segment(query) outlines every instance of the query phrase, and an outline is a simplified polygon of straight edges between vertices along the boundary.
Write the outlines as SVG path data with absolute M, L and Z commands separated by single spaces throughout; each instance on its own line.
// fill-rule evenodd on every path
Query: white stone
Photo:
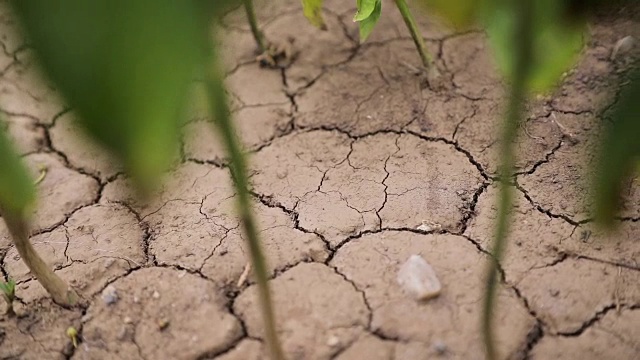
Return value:
M 108 285 L 103 291 L 101 295 L 101 297 L 105 304 L 109 305 L 113 304 L 119 300 L 118 295 L 116 289 L 113 285 Z
M 419 255 L 411 255 L 407 261 L 400 267 L 397 277 L 397 281 L 404 291 L 411 295 L 416 301 L 424 301 L 438 296 L 442 289 L 441 284 L 433 268 Z

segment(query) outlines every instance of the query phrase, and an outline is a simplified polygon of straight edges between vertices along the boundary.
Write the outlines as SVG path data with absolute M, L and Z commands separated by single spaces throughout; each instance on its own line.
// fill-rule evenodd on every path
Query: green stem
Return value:
M 243 0 L 243 2 L 248 21 L 254 38 L 256 42 L 261 53 L 263 53 L 268 50 L 266 45 L 265 38 L 263 34 L 260 30 L 258 26 L 254 8 L 253 4 L 253 0 Z
M 235 132 L 234 125 L 231 119 L 222 79 L 217 64 L 214 64 L 208 72 L 206 84 L 211 98 L 210 105 L 215 124 L 230 157 L 230 167 L 236 190 L 237 209 L 249 246 L 251 260 L 258 288 L 260 307 L 265 329 L 265 337 L 271 360 L 281 360 L 285 358 L 276 331 L 275 318 L 268 281 L 268 273 L 266 261 L 262 251 L 252 210 L 250 196 L 248 189 L 248 181 L 246 161 Z
M 29 241 L 29 234 L 27 222 L 22 217 L 10 212 L 3 212 L 3 217 L 19 254 L 31 272 L 50 295 L 55 302 L 60 305 L 66 307 L 77 305 L 80 299 L 76 292 L 63 281 L 59 276 L 55 274 L 39 255 Z
M 514 64 L 510 94 L 506 115 L 503 124 L 500 150 L 501 162 L 499 177 L 499 198 L 497 224 L 492 252 L 493 258 L 488 263 L 483 311 L 482 316 L 482 331 L 486 348 L 487 359 L 492 360 L 497 358 L 493 329 L 493 315 L 499 274 L 498 265 L 505 250 L 507 237 L 512 198 L 512 186 L 510 182 L 515 162 L 513 144 L 516 139 L 518 127 L 521 120 L 526 94 L 526 83 L 531 65 L 532 51 L 532 31 L 531 26 L 532 0 L 519 0 L 513 2 L 516 20 L 516 30 L 514 34 Z
M 424 67 L 428 69 L 433 65 L 433 61 L 427 48 L 426 47 L 424 40 L 411 13 L 405 0 L 394 0 L 402 16 L 407 27 L 410 32 L 415 45 L 419 53 L 422 62 Z

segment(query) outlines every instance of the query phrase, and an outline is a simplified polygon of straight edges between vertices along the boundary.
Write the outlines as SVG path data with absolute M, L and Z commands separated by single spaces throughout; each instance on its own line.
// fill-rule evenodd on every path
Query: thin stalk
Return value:
M 236 199 L 237 210 L 246 236 L 250 251 L 250 256 L 259 293 L 259 302 L 265 329 L 265 337 L 271 360 L 281 360 L 285 359 L 278 337 L 275 324 L 275 316 L 268 281 L 268 273 L 266 261 L 264 257 L 254 219 L 248 188 L 248 180 L 245 157 L 242 151 L 235 133 L 234 125 L 231 119 L 222 79 L 217 64 L 213 65 L 208 72 L 206 82 L 210 98 L 211 112 L 213 116 L 215 125 L 221 137 L 227 152 L 230 157 L 230 166 L 235 187 L 237 192 Z
M 529 73 L 532 54 L 532 31 L 531 26 L 532 0 L 518 0 L 513 2 L 516 19 L 516 29 L 513 43 L 515 47 L 514 62 L 509 102 L 503 124 L 500 150 L 501 162 L 499 177 L 499 198 L 497 224 L 492 251 L 493 257 L 489 262 L 487 267 L 485 292 L 482 317 L 482 329 L 486 350 L 487 359 L 492 360 L 497 359 L 493 328 L 493 313 L 495 309 L 495 300 L 499 275 L 498 265 L 505 250 L 507 237 L 512 198 L 512 186 L 510 182 L 515 162 L 513 144 L 517 135 L 518 126 L 521 120 L 526 94 L 526 83 Z
M 431 56 L 426 46 L 423 38 L 411 13 L 405 0 L 395 0 L 396 5 L 400 12 L 407 27 L 410 32 L 415 45 L 419 53 L 421 60 L 423 64 L 424 68 L 429 69 L 433 65 L 433 61 Z
M 55 274 L 35 250 L 29 241 L 29 232 L 27 222 L 21 216 L 17 216 L 9 212 L 3 212 L 3 217 L 17 250 L 23 261 L 41 284 L 51 296 L 54 301 L 61 306 L 68 307 L 77 305 L 80 299 L 76 292 L 63 281 L 59 276 Z
M 254 8 L 253 4 L 253 0 L 243 0 L 243 3 L 249 24 L 254 38 L 256 42 L 261 53 L 268 51 L 267 46 L 264 35 L 260 30 L 258 26 Z

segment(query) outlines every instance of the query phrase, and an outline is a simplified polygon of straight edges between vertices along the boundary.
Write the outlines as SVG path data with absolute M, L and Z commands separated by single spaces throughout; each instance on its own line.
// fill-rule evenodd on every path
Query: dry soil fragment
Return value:
M 254 340 L 244 339 L 230 351 L 220 356 L 211 359 L 220 360 L 268 360 L 267 356 L 264 352 L 264 347 L 261 342 Z
M 121 168 L 115 158 L 110 155 L 108 151 L 86 135 L 79 126 L 75 114 L 68 112 L 56 120 L 55 124 L 50 130 L 52 145 L 55 149 L 64 153 L 71 164 L 75 167 L 83 170 L 104 180 L 115 175 Z
M 31 304 L 27 307 L 16 309 L 20 316 L 12 318 L 0 316 L 0 359 L 44 359 L 59 360 L 68 359 L 72 352 L 72 343 L 65 333 L 68 326 L 78 327 L 80 323 L 81 312 L 78 310 L 74 311 L 66 310 L 48 301 L 44 302 Z
M 255 64 L 249 64 L 240 67 L 226 79 L 227 85 L 229 89 L 240 102 L 241 106 L 273 105 L 278 104 L 282 105 L 291 104 L 284 91 L 280 72 L 273 70 L 266 70 L 261 68 Z M 260 79 L 260 81 L 255 81 L 255 79 Z
M 420 79 L 405 64 L 413 64 L 417 65 L 419 61 L 413 43 L 407 40 L 391 41 L 384 46 L 372 46 L 364 48 L 350 61 L 333 68 L 295 99 L 300 113 L 296 120 L 296 124 L 302 127 L 315 128 L 337 128 L 355 135 L 363 135 L 382 130 L 400 130 L 410 123 L 423 117 L 427 97 L 433 95 L 430 91 L 422 88 Z
M 294 224 L 291 218 L 280 209 L 267 207 L 261 204 L 255 204 L 258 231 L 265 255 L 268 259 L 269 273 L 273 274 L 276 270 L 285 268 L 302 261 L 314 261 L 319 262 L 323 261 L 328 257 L 329 253 L 321 239 L 317 235 L 303 232 L 294 228 Z M 219 243 L 201 267 L 202 273 L 217 283 L 224 285 L 236 285 L 242 274 L 246 263 L 249 259 L 249 251 L 245 240 L 241 235 L 239 223 Z M 220 210 L 222 212 L 226 211 L 231 217 L 236 208 L 229 206 Z M 248 278 L 253 283 L 253 275 Z
M 526 199 L 521 192 L 515 192 L 514 203 L 511 211 L 510 230 L 506 252 L 503 257 L 501 264 L 506 273 L 506 280 L 511 283 L 517 283 L 533 268 L 545 266 L 560 257 L 560 253 L 568 247 L 570 243 L 575 243 L 575 239 L 570 238 L 576 227 L 559 218 L 552 218 L 534 208 Z M 495 223 L 497 216 L 498 190 L 496 186 L 489 186 L 487 190 L 480 195 L 476 208 L 477 215 L 470 222 L 465 234 L 477 241 L 486 250 L 491 249 L 495 234 Z
M 8 71 L 0 77 L 0 107 L 4 112 L 22 115 L 30 117 L 44 124 L 51 124 L 58 113 L 63 111 L 64 107 L 56 90 L 44 81 L 42 76 L 39 72 L 34 60 L 35 58 L 31 51 L 25 51 L 20 54 L 18 63 L 10 67 Z
M 34 119 L 24 116 L 3 115 L 0 125 L 0 129 L 2 129 L 2 122 L 6 122 L 7 126 L 6 132 L 13 143 L 15 149 L 19 154 L 23 154 L 37 152 L 41 150 L 45 147 L 46 142 L 44 128 L 36 126 L 36 122 Z
M 382 340 L 376 337 L 369 335 L 365 335 L 356 341 L 347 349 L 334 359 L 339 360 L 391 360 L 395 359 L 393 355 L 395 346 L 394 342 Z
M 251 180 L 255 191 L 262 195 L 272 198 L 289 209 L 293 209 L 299 200 L 307 194 L 317 190 L 326 171 L 345 161 L 350 149 L 351 140 L 346 136 L 336 132 L 324 131 L 309 132 L 285 136 L 277 139 L 270 145 L 253 156 L 251 161 L 253 173 Z
M 571 333 L 577 331 L 597 313 L 615 305 L 636 304 L 640 302 L 640 289 L 637 285 L 640 281 L 640 272 L 594 261 L 570 258 L 553 266 L 531 270 L 517 286 L 539 318 L 548 326 L 552 333 Z
M 286 69 L 287 88 L 291 91 L 295 91 L 305 86 L 315 79 L 329 67 L 347 61 L 355 46 L 345 35 L 338 19 L 331 12 L 325 12 L 323 16 L 328 30 L 323 31 L 310 25 L 307 19 L 303 17 L 299 13 L 293 12 L 279 17 L 264 27 L 264 31 L 269 34 L 270 40 L 282 42 L 290 39 L 294 40 L 292 46 L 295 52 L 293 61 Z
M 531 355 L 531 360 L 543 360 L 560 359 L 571 360 L 602 359 L 633 360 L 637 359 L 640 352 L 640 310 L 628 310 L 624 309 L 619 314 L 614 310 L 610 311 L 602 318 L 588 328 L 578 336 L 562 337 L 545 336 L 533 349 Z
M 135 216 L 121 205 L 113 204 L 109 205 L 95 205 L 78 210 L 63 226 L 52 231 L 33 237 L 31 241 L 36 249 L 50 266 L 57 269 L 57 273 L 83 295 L 89 297 L 99 292 L 109 282 L 134 268 L 142 266 L 145 261 L 142 245 L 144 234 Z M 5 260 L 6 271 L 18 281 L 33 278 L 28 269 L 24 264 L 14 248 L 11 248 Z M 17 285 L 22 299 L 28 302 L 48 295 L 36 280 Z
M 383 227 L 400 228 L 409 227 L 413 228 L 425 221 L 441 224 L 442 228 L 454 231 L 458 230 L 466 209 L 468 199 L 462 195 L 468 191 L 474 191 L 481 186 L 483 180 L 480 173 L 469 161 L 465 155 L 455 150 L 453 146 L 437 142 L 426 141 L 412 135 L 402 135 L 397 142 L 399 150 L 391 155 L 385 166 L 389 176 L 384 182 L 387 186 L 387 200 L 380 213 Z
M 462 148 L 468 150 L 476 161 L 489 173 L 495 175 L 499 165 L 499 142 L 501 134 L 501 120 L 504 114 L 503 103 L 497 100 L 479 100 L 474 102 L 475 112 L 457 127 L 455 139 Z M 519 136 L 515 144 L 516 158 L 516 170 L 523 172 L 530 171 L 538 163 L 544 160 L 548 154 L 561 143 L 563 133 L 561 128 L 555 121 L 557 116 L 558 122 L 562 122 L 563 116 L 556 114 L 551 115 L 543 105 L 532 102 L 530 106 L 530 112 L 538 112 L 542 114 L 529 114 L 526 121 L 521 124 L 519 131 Z
M 423 353 L 434 353 L 432 347 L 439 342 L 446 344 L 448 354 L 455 359 L 468 359 L 481 358 L 484 350 L 481 335 L 478 331 L 484 286 L 483 276 L 486 258 L 465 238 L 449 235 L 422 235 L 406 232 L 385 231 L 377 234 L 366 235 L 343 246 L 331 262 L 347 278 L 354 282 L 359 289 L 363 289 L 369 305 L 373 310 L 372 329 L 384 335 L 401 341 L 422 344 Z M 397 267 L 412 254 L 419 254 L 438 270 L 438 276 L 445 285 L 440 296 L 425 303 L 419 303 L 404 295 L 396 281 Z M 499 352 L 503 354 L 510 354 L 516 350 L 533 325 L 533 319 L 513 294 L 502 288 L 499 292 L 496 325 Z M 400 359 L 408 359 L 416 357 L 396 357 Z
M 442 287 L 433 268 L 419 255 L 411 255 L 405 263 L 401 266 L 397 276 L 398 283 L 402 288 L 418 301 L 430 299 L 439 295 L 442 289 Z
M 43 180 L 37 185 L 38 191 L 38 205 L 33 218 L 33 229 L 42 229 L 50 227 L 64 220 L 66 216 L 74 210 L 93 202 L 98 193 L 99 184 L 95 179 L 72 170 L 66 167 L 60 158 L 52 154 L 41 153 L 28 155 L 24 159 L 32 174 L 34 180 L 38 177 L 42 167 L 46 168 L 47 173 Z
M 541 165 L 533 174 L 520 176 L 518 181 L 536 203 L 555 214 L 562 214 L 576 221 L 581 221 L 590 217 L 593 195 L 591 191 L 591 182 L 597 161 L 595 149 L 599 147 L 598 134 L 602 133 L 601 120 L 597 119 L 593 114 L 557 116 L 554 120 L 560 123 L 566 132 L 578 142 L 573 144 L 568 142 L 561 147 L 549 158 L 549 162 Z M 623 188 L 623 201 L 620 216 L 627 217 L 640 217 L 640 187 L 638 183 L 638 177 L 628 179 Z
M 509 283 L 516 284 L 532 269 L 544 267 L 565 256 L 583 256 L 620 264 L 630 267 L 640 268 L 640 244 L 636 239 L 640 226 L 639 222 L 618 222 L 616 231 L 610 234 L 598 229 L 591 224 L 584 224 L 576 227 L 559 218 L 552 218 L 536 209 L 529 203 L 521 192 L 517 192 L 511 214 L 510 231 L 507 249 L 501 263 Z M 476 207 L 477 215 L 471 220 L 465 234 L 477 241 L 484 249 L 489 250 L 494 237 L 497 208 L 497 187 L 491 186 L 480 197 Z
M 268 143 L 272 139 L 284 132 L 288 127 L 291 120 L 289 114 L 289 105 L 268 105 L 255 107 L 243 107 L 232 114 L 239 133 L 239 137 L 242 141 L 246 150 L 253 150 Z M 190 159 L 195 159 L 201 161 L 211 161 L 221 163 L 226 157 L 226 153 L 220 140 L 211 122 L 207 119 L 202 121 L 195 121 L 188 124 L 184 127 L 185 145 L 185 156 Z
M 87 315 L 91 318 L 83 327 L 84 344 L 75 352 L 74 359 L 194 359 L 205 354 L 219 352 L 229 346 L 242 335 L 239 322 L 225 310 L 224 300 L 217 289 L 210 283 L 192 274 L 181 276 L 178 271 L 162 268 L 147 268 L 135 272 L 113 283 L 121 299 L 115 304 L 107 305 L 100 301 L 95 302 L 89 309 Z M 151 296 L 155 291 L 163 295 L 156 299 Z M 122 320 L 127 316 L 132 320 L 127 324 Z M 171 325 L 165 327 L 161 325 L 165 322 Z
M 448 39 L 444 40 L 442 47 L 442 58 L 447 69 L 453 73 L 453 81 L 457 92 L 471 99 L 485 99 L 489 98 L 494 99 L 498 98 L 503 94 L 501 80 L 494 64 L 492 57 L 491 50 L 485 35 L 480 32 L 474 32 L 466 34 L 452 37 Z
M 367 309 L 361 294 L 356 291 L 353 286 L 330 268 L 324 265 L 315 263 L 303 263 L 287 271 L 271 281 L 275 310 L 278 315 L 278 329 L 285 352 L 290 359 L 329 359 L 339 351 L 341 347 L 329 346 L 329 339 L 335 337 L 339 339 L 341 344 L 349 344 L 362 332 L 367 323 Z M 245 321 L 249 335 L 262 338 L 263 334 L 262 322 L 257 302 L 256 286 L 252 286 L 238 297 L 234 305 L 235 312 Z

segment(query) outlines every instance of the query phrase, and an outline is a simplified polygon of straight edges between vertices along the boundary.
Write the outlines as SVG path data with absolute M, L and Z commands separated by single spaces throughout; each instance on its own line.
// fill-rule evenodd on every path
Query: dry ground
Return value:
M 389 5 L 367 44 L 359 46 L 352 18 L 354 1 L 327 1 L 327 33 L 311 27 L 302 16 L 298 0 L 275 1 L 259 9 L 260 22 L 270 39 L 293 39 L 298 54 L 289 68 L 279 70 L 260 69 L 255 62 L 254 44 L 241 11 L 224 18 L 224 54 L 235 117 L 251 157 L 253 193 L 262 236 L 269 259 L 280 332 L 289 359 L 483 359 L 478 326 L 484 271 L 495 217 L 496 123 L 500 116 L 503 87 L 492 66 L 483 32 L 452 33 L 432 21 L 420 21 L 427 43 L 447 77 L 448 88 L 435 92 L 425 87 L 415 72 L 419 59 L 396 10 Z M 252 279 L 238 285 L 247 261 L 242 236 L 232 210 L 234 196 L 224 158 L 205 116 L 195 105 L 185 120 L 183 148 L 165 187 L 152 203 L 142 204 L 134 199 L 126 178 L 108 156 L 88 145 L 71 125 L 74 114 L 59 101 L 55 89 L 41 84 L 28 44 L 16 33 L 13 17 L 4 9 L 0 18 L 0 108 L 24 159 L 36 176 L 41 166 L 47 167 L 31 240 L 50 264 L 91 302 L 85 309 L 66 310 L 54 305 L 20 260 L 4 227 L 0 228 L 0 278 L 9 276 L 17 281 L 17 318 L 0 317 L 0 359 L 265 359 L 261 326 Z M 638 53 L 638 48 L 613 60 L 609 58 L 616 41 L 629 34 L 640 40 L 640 19 L 638 7 L 599 17 L 591 27 L 583 59 L 554 94 L 531 102 L 517 147 L 519 159 L 511 243 L 501 267 L 505 278 L 499 292 L 498 333 L 500 353 L 515 359 L 639 359 L 640 354 L 640 188 L 635 178 L 629 184 L 617 234 L 604 236 L 589 223 L 588 184 L 597 138 L 619 93 L 617 83 Z M 412 254 L 420 254 L 433 265 L 443 285 L 442 295 L 424 304 L 415 303 L 396 283 L 397 269 Z M 75 350 L 64 332 L 72 325 L 81 331 L 81 344 Z

